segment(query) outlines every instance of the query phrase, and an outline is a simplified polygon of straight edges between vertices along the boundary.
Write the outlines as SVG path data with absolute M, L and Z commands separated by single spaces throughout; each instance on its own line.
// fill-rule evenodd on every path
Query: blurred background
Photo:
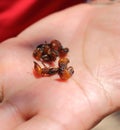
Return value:
M 103 120 L 94 128 L 91 130 L 120 130 L 120 112 L 116 112 L 107 117 Z
M 105 3 L 107 4 L 118 3 L 120 2 L 120 0 L 87 0 L 87 2 L 91 2 L 96 4 Z

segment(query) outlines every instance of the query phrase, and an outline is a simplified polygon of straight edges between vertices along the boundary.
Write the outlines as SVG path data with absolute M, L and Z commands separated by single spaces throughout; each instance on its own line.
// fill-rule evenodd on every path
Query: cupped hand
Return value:
M 91 128 L 107 115 L 119 109 L 120 105 L 119 97 L 120 98 L 120 52 L 120 29 L 119 25 L 120 21 L 119 15 L 120 11 L 119 5 L 97 6 L 90 5 L 84 4 L 86 5 L 78 5 L 51 15 L 39 21 L 24 31 L 15 38 L 9 39 L 0 44 L 0 50 L 0 92 L 1 97 L 0 112 L 0 129 L 5 130 L 87 130 Z M 59 76 L 57 74 L 54 76 L 37 78 L 33 73 L 33 63 L 34 59 L 32 56 L 33 51 L 37 45 L 45 41 L 49 42 L 54 39 L 61 41 L 62 45 L 66 47 L 69 47 L 70 51 L 68 54 L 70 61 L 69 65 L 73 66 L 75 73 L 68 81 L 63 82 L 59 80 Z

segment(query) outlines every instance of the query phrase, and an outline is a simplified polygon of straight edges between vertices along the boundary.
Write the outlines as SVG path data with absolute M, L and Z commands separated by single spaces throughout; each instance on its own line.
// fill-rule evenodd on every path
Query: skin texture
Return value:
M 119 27 L 120 19 L 119 15 L 120 13 L 120 9 L 119 5 L 99 6 L 84 4 L 86 5 L 78 5 L 62 11 L 51 15 L 39 21 L 24 31 L 15 38 L 9 39 L 3 42 L 0 46 L 0 84 L 1 100 L 3 94 L 3 100 L 0 106 L 0 129 L 5 130 L 88 130 L 90 129 L 106 116 L 120 108 L 120 101 L 118 100 L 120 97 L 120 57 L 119 53 L 120 47 L 120 25 Z M 70 65 L 74 67 L 75 73 L 67 82 L 62 82 L 57 75 L 49 77 L 37 78 L 33 75 L 33 64 L 34 58 L 32 57 L 32 53 L 35 47 L 40 43 L 53 40 L 54 39 L 60 40 L 64 46 L 69 47 L 70 51 L 68 55 L 70 61 Z

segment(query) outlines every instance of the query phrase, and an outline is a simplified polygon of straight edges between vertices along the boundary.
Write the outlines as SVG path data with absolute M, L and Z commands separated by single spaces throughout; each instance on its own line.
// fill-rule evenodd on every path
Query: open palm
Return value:
M 120 58 L 119 54 L 120 46 L 120 37 L 119 39 L 120 30 L 119 26 L 120 20 L 119 16 L 120 10 L 119 6 L 116 5 L 96 7 L 88 5 L 79 5 L 54 14 L 41 20 L 32 26 L 28 28 L 15 38 L 10 39 L 4 42 L 0 46 L 0 80 L 1 98 L 2 102 L 0 106 L 0 129 L 5 130 L 87 130 L 91 128 L 107 115 L 116 110 L 120 107 L 119 95 L 120 91 Z M 68 81 L 64 82 L 58 81 L 59 77 L 57 75 L 49 77 L 40 78 L 36 78 L 33 73 L 33 64 L 34 58 L 32 57 L 32 53 L 37 44 L 52 40 L 54 39 L 60 40 L 64 46 L 69 47 L 70 51 L 68 55 L 70 59 L 70 65 L 74 66 L 75 74 Z

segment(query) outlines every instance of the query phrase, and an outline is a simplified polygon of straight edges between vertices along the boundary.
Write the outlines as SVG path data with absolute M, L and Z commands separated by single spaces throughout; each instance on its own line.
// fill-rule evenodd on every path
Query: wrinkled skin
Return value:
M 79 5 L 51 15 L 39 21 L 35 24 L 24 31 L 15 38 L 9 39 L 3 42 L 0 46 L 0 83 L 1 101 L 3 96 L 3 100 L 0 106 L 0 129 L 3 130 L 88 130 L 98 123 L 102 118 L 119 109 L 120 105 L 120 85 L 120 24 L 120 9 L 119 5 L 100 6 L 90 5 L 85 5 Z M 53 39 L 60 40 L 65 47 L 69 47 L 70 51 L 68 55 L 70 61 L 70 65 L 74 66 L 75 74 L 66 82 L 60 82 L 58 75 L 52 76 L 51 77 L 37 78 L 33 75 L 33 64 L 34 58 L 32 57 L 32 53 L 35 47 L 41 42 L 54 40 Z

